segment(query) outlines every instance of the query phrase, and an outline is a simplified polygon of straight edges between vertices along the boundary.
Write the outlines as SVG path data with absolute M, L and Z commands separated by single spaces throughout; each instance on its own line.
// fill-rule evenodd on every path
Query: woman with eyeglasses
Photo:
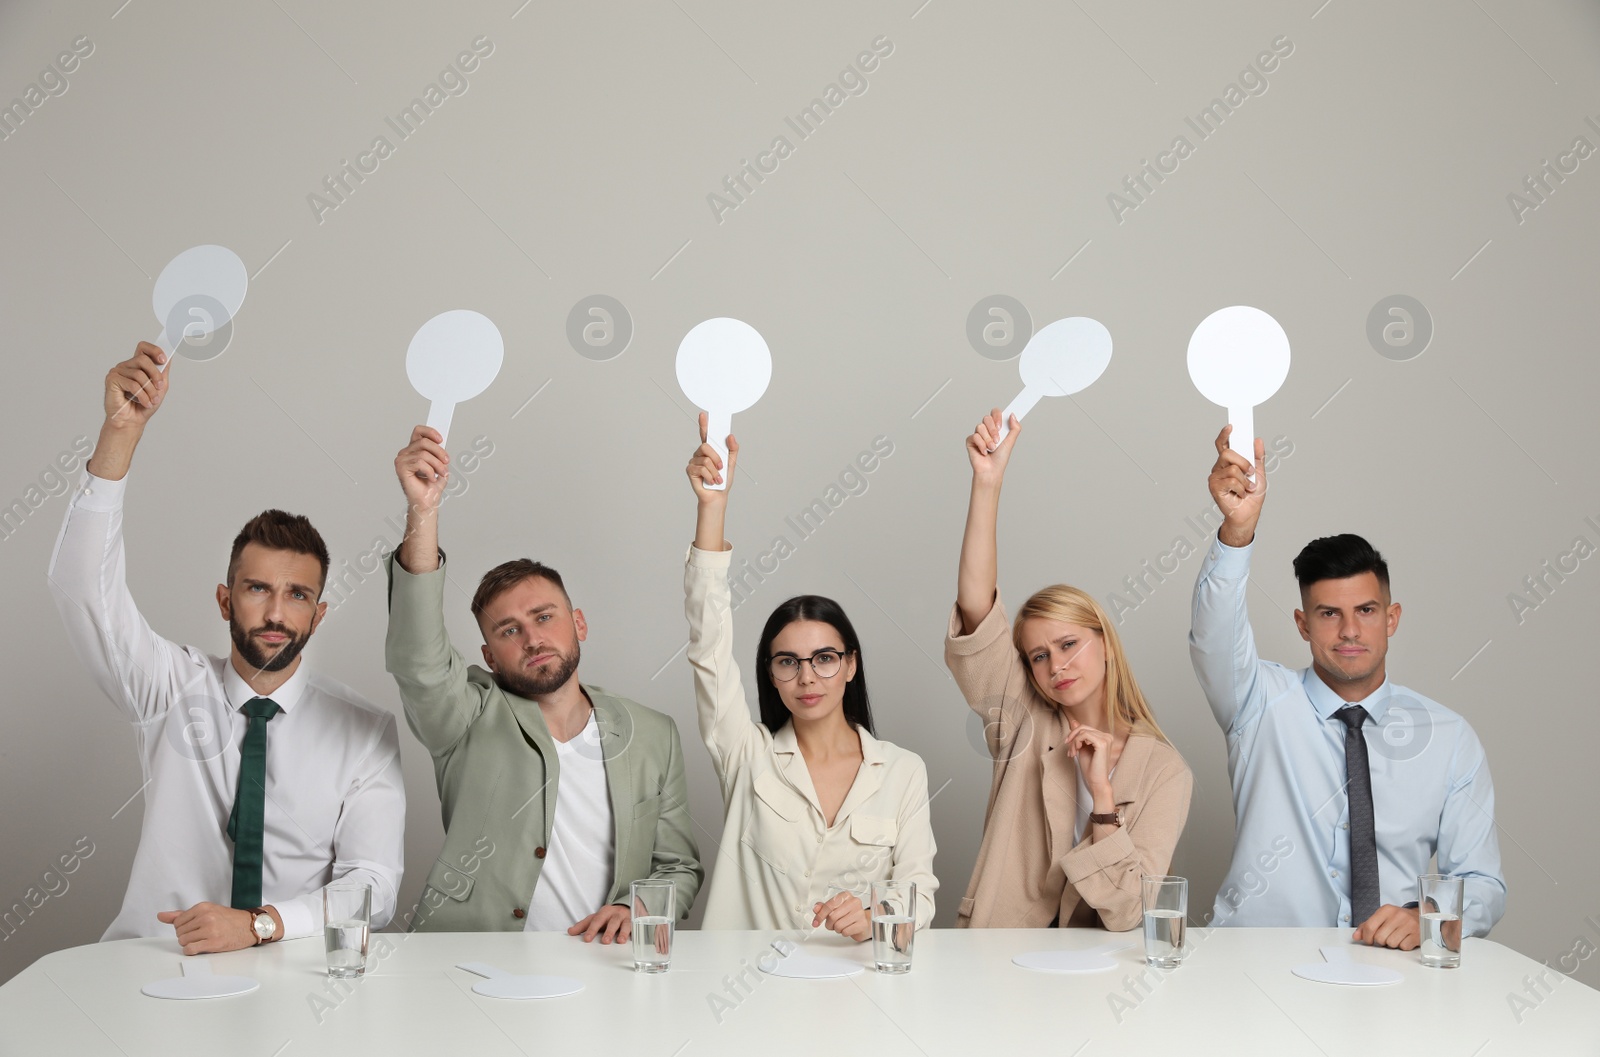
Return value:
M 993 768 L 989 806 L 974 872 L 958 909 L 957 927 L 1099 926 L 1114 931 L 1130 930 L 1142 922 L 1140 875 L 1166 875 L 1187 815 L 1192 787 L 1191 771 L 1160 730 L 1130 668 L 1115 626 L 1091 595 L 1068 585 L 1047 586 L 1027 599 L 1011 627 L 997 589 L 996 525 L 1003 474 L 1022 427 L 1014 415 L 1003 441 L 998 409 L 982 419 L 965 444 L 974 475 L 958 573 L 958 593 L 946 636 L 945 661 L 970 707 L 982 721 Z M 1062 508 L 1084 511 L 1096 496 L 1061 496 Z
M 932 921 L 937 883 L 932 871 L 935 846 L 930 819 L 926 771 L 921 757 L 875 737 L 857 634 L 838 603 L 808 594 L 786 600 L 770 615 L 760 636 L 755 673 L 760 719 L 753 722 L 733 652 L 732 604 L 727 580 L 733 552 L 724 537 L 726 504 L 738 457 L 738 443 L 729 436 L 727 467 L 706 438 L 707 421 L 700 415 L 701 443 L 686 468 L 698 505 L 695 539 L 685 566 L 685 611 L 691 629 L 687 655 L 694 674 L 700 731 L 720 781 L 725 807 L 724 829 L 704 915 L 704 928 L 810 930 L 821 926 L 861 942 L 870 936 L 870 916 L 863 902 L 872 881 L 890 879 L 916 882 L 918 929 Z

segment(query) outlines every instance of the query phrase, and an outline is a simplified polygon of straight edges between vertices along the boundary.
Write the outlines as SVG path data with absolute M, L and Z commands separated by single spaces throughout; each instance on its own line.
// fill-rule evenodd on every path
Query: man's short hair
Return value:
M 227 573 L 226 585 L 232 586 L 243 549 L 247 544 L 254 543 L 267 548 L 311 555 L 318 560 L 321 571 L 318 593 L 326 582 L 330 563 L 328 550 L 321 535 L 304 516 L 290 514 L 278 509 L 268 509 L 247 522 L 233 541 Z
M 475 618 L 481 620 L 483 612 L 494 599 L 506 591 L 529 579 L 540 578 L 554 584 L 562 593 L 570 607 L 571 603 L 560 574 L 554 569 L 542 563 L 526 558 L 519 558 L 499 564 L 484 574 L 474 594 L 471 604 L 471 611 Z
M 1378 551 L 1362 537 L 1352 534 L 1342 534 L 1314 540 L 1307 544 L 1293 561 L 1293 568 L 1301 591 L 1320 581 L 1331 579 L 1343 579 L 1371 572 L 1375 575 L 1384 591 L 1388 592 L 1390 584 L 1387 563 Z

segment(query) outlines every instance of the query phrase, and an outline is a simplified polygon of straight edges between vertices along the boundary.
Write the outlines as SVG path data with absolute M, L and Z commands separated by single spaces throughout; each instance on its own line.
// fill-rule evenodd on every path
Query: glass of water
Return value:
M 1425 966 L 1439 968 L 1455 968 L 1460 966 L 1460 955 L 1464 893 L 1462 878 L 1436 874 L 1419 875 L 1420 961 Z
M 634 970 L 643 973 L 663 973 L 669 970 L 676 915 L 674 882 L 668 879 L 649 879 L 631 882 L 630 897 Z
M 365 883 L 335 881 L 323 889 L 326 955 L 329 977 L 338 979 L 362 977 L 365 970 L 369 943 L 371 912 L 371 886 Z
M 909 972 L 911 968 L 916 928 L 916 886 L 913 881 L 873 881 L 870 887 L 870 902 L 869 910 L 872 926 L 873 957 L 876 970 L 881 973 L 900 974 Z
M 1145 958 L 1147 966 L 1163 969 L 1177 968 L 1185 954 L 1185 932 L 1187 909 L 1187 878 L 1175 876 L 1143 875 L 1141 879 Z

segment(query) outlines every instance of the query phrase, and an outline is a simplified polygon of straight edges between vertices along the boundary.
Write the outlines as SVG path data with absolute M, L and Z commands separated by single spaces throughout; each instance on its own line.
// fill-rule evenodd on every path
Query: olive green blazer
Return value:
M 385 665 L 397 681 L 409 727 L 432 755 L 446 834 L 442 852 L 430 869 L 420 903 L 401 916 L 407 931 L 520 931 L 550 842 L 559 787 L 559 756 L 537 703 L 501 689 L 489 671 L 468 663 L 449 643 L 443 615 L 445 568 L 414 576 L 388 556 L 389 616 Z M 627 903 L 630 882 L 647 878 L 671 879 L 676 883 L 678 913 L 686 916 L 705 878 L 688 809 L 683 753 L 672 717 L 583 683 L 594 709 L 614 818 L 615 870 L 608 903 Z

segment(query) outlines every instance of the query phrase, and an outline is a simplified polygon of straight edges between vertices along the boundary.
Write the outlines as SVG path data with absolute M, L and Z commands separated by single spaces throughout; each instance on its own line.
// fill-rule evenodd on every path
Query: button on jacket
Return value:
M 722 839 L 704 918 L 707 929 L 811 929 L 813 905 L 826 897 L 829 884 L 840 883 L 863 894 L 871 880 L 912 880 L 917 886 L 917 927 L 926 927 L 932 919 L 938 882 L 931 869 L 936 848 L 931 827 L 926 770 L 920 757 L 857 728 L 864 759 L 831 827 L 827 826 L 791 723 L 774 733 L 752 718 L 733 656 L 732 616 L 727 577 L 732 551 L 705 552 L 691 546 L 685 569 L 685 610 L 691 630 L 687 656 L 693 670 L 700 729 L 721 785 L 726 812 Z

